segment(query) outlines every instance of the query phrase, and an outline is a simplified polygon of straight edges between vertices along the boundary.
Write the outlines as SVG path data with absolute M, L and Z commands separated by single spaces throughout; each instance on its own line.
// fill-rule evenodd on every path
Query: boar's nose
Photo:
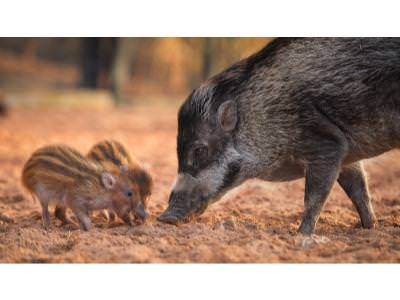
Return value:
M 167 211 L 164 212 L 159 216 L 157 218 L 158 221 L 175 225 L 177 224 L 179 220 L 178 219 L 174 214 L 167 210 Z
M 170 195 L 168 207 L 157 219 L 157 220 L 162 222 L 177 225 L 180 221 L 184 222 L 193 210 L 190 202 L 186 200 L 187 196 L 185 193 L 172 191 Z
M 148 212 L 146 212 L 142 204 L 140 203 L 139 203 L 136 208 L 135 211 L 136 215 L 143 220 L 144 220 L 149 216 Z

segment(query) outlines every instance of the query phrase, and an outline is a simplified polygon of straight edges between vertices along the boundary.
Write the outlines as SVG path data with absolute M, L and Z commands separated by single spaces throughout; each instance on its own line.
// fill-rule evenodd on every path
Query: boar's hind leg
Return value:
M 376 219 L 374 214 L 368 189 L 367 182 L 361 161 L 347 166 L 343 167 L 338 179 L 340 185 L 346 193 L 353 203 L 360 217 L 361 223 L 364 228 L 373 228 L 375 225 Z

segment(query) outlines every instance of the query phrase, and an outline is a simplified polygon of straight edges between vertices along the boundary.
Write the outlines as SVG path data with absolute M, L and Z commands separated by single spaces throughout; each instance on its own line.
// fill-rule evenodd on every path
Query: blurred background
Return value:
M 236 61 L 249 55 L 263 47 L 272 38 L 0 38 L 0 103 L 0 113 L 5 111 L 5 106 L 44 107 L 54 106 L 71 107 L 103 107 L 146 104 L 151 103 L 181 103 L 192 89 L 196 88 L 202 81 L 219 72 Z

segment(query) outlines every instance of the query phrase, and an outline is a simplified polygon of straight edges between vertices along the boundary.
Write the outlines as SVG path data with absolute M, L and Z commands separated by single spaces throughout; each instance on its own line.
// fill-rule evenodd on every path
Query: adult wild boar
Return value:
M 300 233 L 309 234 L 313 232 L 321 211 L 334 182 L 338 181 L 353 203 L 365 228 L 372 228 L 375 224 L 375 217 L 361 160 L 381 154 L 400 145 L 400 38 L 285 38 L 275 40 L 257 53 L 233 65 L 223 72 L 213 77 L 191 93 L 179 110 L 177 147 L 179 168 L 176 182 L 170 195 L 168 208 L 158 219 L 164 222 L 175 223 L 203 213 L 209 204 L 216 201 L 226 192 L 249 178 L 258 178 L 271 181 L 287 181 L 305 177 L 304 215 L 299 229 Z

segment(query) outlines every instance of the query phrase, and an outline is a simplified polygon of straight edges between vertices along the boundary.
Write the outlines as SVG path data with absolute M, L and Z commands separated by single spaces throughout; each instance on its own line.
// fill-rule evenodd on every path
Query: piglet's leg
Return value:
M 129 225 L 133 225 L 132 221 L 129 215 L 129 213 L 124 213 L 126 214 L 121 215 L 121 219 L 123 220 L 125 224 Z
M 41 185 L 37 185 L 35 188 L 35 192 L 34 193 L 39 201 L 41 205 L 42 211 L 42 215 L 43 225 L 46 229 L 50 227 L 50 215 L 48 209 L 48 205 L 51 199 L 51 193 L 49 193 L 45 187 Z
M 59 206 L 57 205 L 54 212 L 55 217 L 61 221 L 63 225 L 70 224 L 72 224 L 72 222 L 68 217 L 66 213 L 66 207 L 64 206 Z
M 116 218 L 116 216 L 114 212 L 110 210 L 105 209 L 100 212 L 101 217 L 102 215 L 108 223 L 114 222 Z
M 119 218 L 123 220 L 125 224 L 129 225 L 133 225 L 132 221 L 129 214 L 129 211 L 117 210 L 115 211 Z
M 48 209 L 48 205 L 47 201 L 46 203 L 41 202 L 42 210 L 42 214 L 43 224 L 46 229 L 50 227 L 50 215 Z
M 75 215 L 80 225 L 81 229 L 86 230 L 84 231 L 89 231 L 92 227 L 91 221 L 89 215 L 88 216 L 88 211 L 86 207 L 82 205 L 73 205 L 71 208 Z
M 114 222 L 116 218 L 116 214 L 111 210 L 105 210 L 108 215 L 108 218 L 107 219 L 109 223 Z

